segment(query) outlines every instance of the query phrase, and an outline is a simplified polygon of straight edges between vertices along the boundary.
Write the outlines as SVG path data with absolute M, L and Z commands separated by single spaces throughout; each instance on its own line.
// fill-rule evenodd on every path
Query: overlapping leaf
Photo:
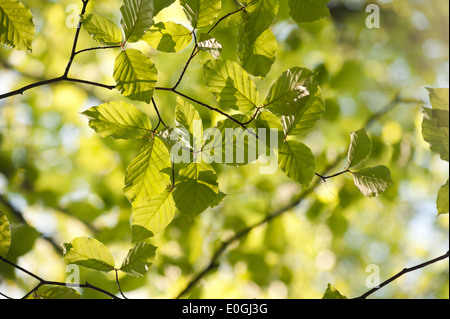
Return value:
M 202 51 L 206 51 L 210 53 L 213 57 L 213 58 L 217 59 L 221 56 L 220 55 L 222 49 L 222 45 L 214 38 L 208 34 L 206 33 L 201 33 L 198 42 L 198 49 Z
M 247 72 L 239 65 L 233 61 L 217 59 L 218 60 L 210 60 L 204 63 L 203 67 L 204 71 L 205 81 L 208 88 L 214 95 L 217 101 L 226 108 L 230 108 L 246 112 L 253 110 L 257 105 L 259 97 L 255 83 L 251 79 Z
M 162 193 L 166 188 L 170 181 L 171 167 L 168 150 L 160 139 L 155 137 L 149 140 L 142 148 L 134 159 L 130 163 L 126 171 L 124 192 L 128 199 L 133 205 L 133 207 L 138 207 Z
M 258 38 L 264 32 L 270 27 L 275 17 L 278 12 L 279 4 L 278 0 L 246 0 L 240 2 L 247 7 L 242 14 L 242 18 L 243 36 L 250 47 Z
M 184 10 L 193 28 L 197 29 L 209 26 L 215 21 L 219 14 L 221 9 L 222 1 L 220 0 L 180 0 L 180 3 Z
M 155 16 L 161 11 L 167 7 L 168 7 L 174 3 L 176 1 L 174 0 L 153 0 L 154 4 L 154 16 Z
M 63 248 L 63 259 L 68 264 L 75 264 L 100 271 L 104 272 L 108 272 L 114 269 L 115 265 L 114 259 L 113 257 L 105 245 L 96 239 L 87 237 L 79 237 L 74 239 L 69 243 L 62 244 Z
M 33 17 L 32 12 L 19 1 L 15 0 L 2 0 L 0 3 L 0 43 L 8 45 L 18 50 L 25 50 L 32 51 L 32 43 L 35 32 L 35 27 L 32 19 Z
M 182 136 L 183 140 L 185 141 L 187 146 L 195 150 L 201 150 L 202 145 L 203 133 L 203 127 L 201 118 L 197 110 L 188 102 L 179 97 L 178 96 L 175 114 L 175 118 L 177 126 L 185 129 L 190 136 Z M 179 135 L 183 135 L 183 131 L 181 131 Z
M 131 249 L 129 251 L 121 266 L 120 270 L 128 274 L 133 276 L 140 277 L 144 275 L 147 271 L 149 266 L 153 264 L 156 252 L 156 247 L 150 244 L 144 242 L 140 242 Z
M 140 138 L 151 135 L 151 123 L 148 116 L 133 105 L 122 102 L 109 102 L 96 107 L 92 107 L 82 113 L 89 118 L 89 126 L 95 130 L 101 137 L 110 137 L 118 139 L 125 139 Z
M 264 103 L 265 107 L 275 114 L 281 117 L 286 135 L 298 135 L 311 128 L 320 120 L 325 109 L 325 103 L 319 86 L 312 71 L 304 68 L 292 68 L 282 74 L 272 86 Z
M 248 164 L 256 161 L 261 153 L 265 151 L 265 143 L 260 148 L 260 139 L 258 141 L 257 130 L 253 122 L 245 129 L 237 123 L 229 118 L 218 122 L 216 127 L 211 130 L 205 130 L 208 139 L 202 149 L 202 156 L 209 162 L 221 163 L 232 166 L 239 166 Z M 250 116 L 238 115 L 233 117 L 239 122 L 244 123 L 250 120 Z
M 252 43 L 248 43 L 245 38 L 238 42 L 238 56 L 243 67 L 247 72 L 255 76 L 261 77 L 265 77 L 270 70 L 275 60 L 275 56 L 277 49 L 277 40 L 271 30 L 267 29 Z
M 124 5 L 120 9 L 122 14 L 122 18 L 121 23 L 124 31 L 125 37 L 125 41 L 131 42 L 131 43 L 139 41 L 147 30 L 153 25 L 153 17 L 154 13 L 153 0 L 124 0 Z
M 122 34 L 120 29 L 110 20 L 101 16 L 94 14 L 90 14 L 83 17 L 82 21 L 82 25 L 86 32 L 91 35 L 93 39 L 101 44 L 108 45 L 116 45 L 122 42 Z
M 146 42 L 155 49 L 164 52 L 178 52 L 182 50 L 188 46 L 192 40 L 192 33 L 187 28 L 182 25 L 172 22 L 159 22 L 151 27 L 148 31 L 143 37 L 142 40 Z
M 157 70 L 152 60 L 141 52 L 135 49 L 128 49 L 123 51 L 117 56 L 114 67 L 114 78 L 117 84 L 116 87 L 123 95 L 133 100 L 143 101 L 149 103 L 153 95 L 155 86 L 157 81 Z
M 209 164 L 203 163 L 191 163 L 180 170 L 179 177 L 173 196 L 177 208 L 181 213 L 191 217 L 195 217 L 213 204 L 219 194 L 217 176 L 213 168 Z
M 280 145 L 278 157 L 279 166 L 288 177 L 297 182 L 303 185 L 308 186 L 313 178 L 315 173 L 315 158 L 311 150 L 304 144 L 295 140 L 289 140 Z
M 149 237 L 152 237 L 160 232 L 168 226 L 172 220 L 176 211 L 174 202 L 172 189 L 165 190 L 159 195 L 147 201 L 141 202 L 133 207 L 132 216 L 132 241 L 135 242 L 141 241 Z
M 391 174 L 388 168 L 384 166 L 377 166 L 375 167 L 367 168 L 360 170 L 356 172 L 352 172 L 353 177 L 355 186 L 367 197 L 374 197 L 379 195 L 385 191 L 393 182 L 391 178 Z

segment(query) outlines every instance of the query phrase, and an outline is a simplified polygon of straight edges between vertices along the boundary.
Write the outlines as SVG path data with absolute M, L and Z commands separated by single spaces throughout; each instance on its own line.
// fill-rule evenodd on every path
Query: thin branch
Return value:
M 121 288 L 118 276 L 118 269 L 114 269 L 115 271 L 115 276 L 118 289 L 120 293 L 124 299 L 128 299 L 124 294 L 121 289 Z
M 80 14 L 80 18 L 75 35 L 73 43 L 70 57 L 63 76 L 67 77 L 76 54 L 76 48 L 78 41 L 79 36 L 81 29 L 82 21 L 81 17 L 85 14 L 87 5 L 88 5 L 89 1 L 90 0 L 82 0 L 83 4 L 83 6 Z
M 347 170 L 337 173 L 333 175 L 327 176 L 323 176 L 317 173 L 314 174 L 319 177 L 325 182 L 326 182 L 328 178 L 329 179 L 342 175 L 346 173 L 351 173 L 351 172 L 348 168 Z
M 385 286 L 389 284 L 397 279 L 402 276 L 410 272 L 417 271 L 415 270 L 421 269 L 430 265 L 449 258 L 449 251 L 443 255 L 438 257 L 431 260 L 410 268 L 405 268 L 400 272 L 390 278 L 379 285 L 379 286 L 372 289 L 367 292 L 359 297 L 355 298 L 358 299 L 365 299 L 372 294 L 376 292 Z
M 153 97 L 152 99 L 152 103 L 154 107 L 155 111 L 157 114 L 158 118 L 158 122 L 156 127 L 155 128 L 155 132 L 156 130 L 157 128 L 158 130 L 159 125 L 162 124 L 165 128 L 166 126 L 166 125 L 163 120 L 158 109 L 155 101 Z
M 82 23 L 80 18 L 80 22 L 78 24 L 73 43 L 70 57 L 64 72 L 62 76 L 46 80 L 39 81 L 25 86 L 19 89 L 0 95 L 0 100 L 13 96 L 17 95 L 21 95 L 26 91 L 31 89 L 49 84 L 66 81 L 71 82 L 80 83 L 100 87 L 111 90 L 115 88 L 115 85 L 108 85 L 86 80 L 71 78 L 68 75 L 71 67 L 74 60 L 75 56 L 83 52 L 94 50 L 120 47 L 121 46 L 116 46 L 98 47 L 80 50 L 81 51 L 76 51 L 76 47 L 77 45 Z M 82 0 L 83 6 L 80 15 L 81 16 L 86 13 L 86 8 L 90 0 Z
M 26 299 L 33 293 L 37 291 L 40 287 L 45 285 L 60 286 L 65 286 L 71 288 L 87 288 L 101 293 L 108 296 L 113 299 L 121 299 L 113 294 L 101 288 L 94 286 L 87 282 L 84 284 L 75 284 L 62 282 L 52 281 L 48 281 L 29 271 L 5 258 L 0 256 L 0 261 L 1 261 L 21 271 L 39 281 L 39 283 L 21 299 Z
M 121 48 L 121 45 L 111 45 L 109 46 L 104 46 L 88 48 L 80 50 L 74 53 L 74 57 L 75 56 L 82 53 L 95 50 L 111 49 L 114 48 Z
M 207 33 L 208 34 L 209 34 L 224 20 L 230 16 L 245 10 L 246 8 L 246 6 L 243 6 L 237 10 L 227 14 L 219 19 L 209 30 Z
M 184 67 L 180 76 L 175 85 L 174 85 L 172 89 L 174 90 L 174 92 L 181 82 L 186 72 L 188 67 L 195 56 L 197 55 L 198 51 L 198 45 L 197 38 L 195 32 L 195 30 L 193 30 L 192 33 L 195 43 L 193 50 Z
M 319 184 L 319 180 L 317 180 L 311 187 L 305 190 L 298 195 L 294 197 L 290 204 L 276 211 L 257 222 L 241 230 L 227 240 L 221 243 L 214 253 L 210 261 L 198 274 L 193 277 L 182 291 L 176 296 L 177 300 L 185 295 L 203 278 L 214 269 L 218 267 L 218 260 L 224 253 L 228 249 L 230 245 L 239 240 L 256 228 L 263 225 L 284 214 L 304 201 L 310 193 L 311 194 Z M 330 171 L 336 167 L 340 160 L 339 157 L 335 162 L 328 167 L 326 171 Z

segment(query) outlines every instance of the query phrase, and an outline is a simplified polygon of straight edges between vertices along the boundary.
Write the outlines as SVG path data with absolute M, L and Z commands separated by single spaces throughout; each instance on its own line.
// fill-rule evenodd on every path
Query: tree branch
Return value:
M 356 299 L 365 299 L 372 294 L 376 292 L 385 286 L 389 284 L 397 279 L 402 276 L 410 272 L 417 271 L 415 270 L 421 269 L 430 265 L 449 258 L 449 251 L 443 255 L 438 257 L 431 260 L 415 266 L 410 268 L 405 268 L 400 272 L 390 278 L 379 285 L 379 286 L 372 289 L 367 292 L 359 297 L 355 298 Z
M 333 175 L 327 176 L 326 173 L 336 168 L 339 163 L 345 156 L 341 154 L 333 163 L 328 166 L 323 175 L 316 173 L 314 174 L 320 178 L 311 187 L 305 190 L 292 200 L 290 204 L 279 210 L 267 216 L 255 224 L 251 225 L 237 233 L 228 240 L 223 242 L 215 251 L 209 263 L 196 275 L 191 279 L 183 290 L 177 295 L 177 299 L 182 297 L 188 293 L 195 285 L 211 271 L 217 267 L 219 258 L 221 257 L 231 244 L 237 241 L 254 229 L 269 222 L 277 217 L 282 215 L 298 205 L 310 194 L 311 194 L 320 183 L 321 179 L 324 183 L 328 179 L 342 175 L 351 171 L 348 169 Z M 379 112 L 374 114 L 367 119 L 365 126 L 369 126 L 376 119 L 392 110 L 395 106 L 404 101 L 405 100 L 400 99 L 398 93 L 395 98 L 384 108 Z
M 87 282 L 84 284 L 76 284 L 46 280 L 33 273 L 14 263 L 5 258 L 0 256 L 0 261 L 1 261 L 21 271 L 39 281 L 39 283 L 30 291 L 23 296 L 22 299 L 26 299 L 33 293 L 37 291 L 40 287 L 45 285 L 60 286 L 65 286 L 71 288 L 87 288 L 101 293 L 108 296 L 113 299 L 121 299 L 113 294 L 101 288 L 94 286 Z

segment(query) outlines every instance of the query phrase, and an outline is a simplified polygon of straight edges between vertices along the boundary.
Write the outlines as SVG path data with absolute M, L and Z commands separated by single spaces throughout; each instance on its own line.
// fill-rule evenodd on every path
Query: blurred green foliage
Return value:
M 321 184 L 306 200 L 289 212 L 252 231 L 221 257 L 219 267 L 190 292 L 191 298 L 321 298 L 329 282 L 348 298 L 366 293 L 366 266 L 373 264 L 380 266 L 381 281 L 409 266 L 439 255 L 448 250 L 449 214 L 437 217 L 435 202 L 438 190 L 448 176 L 448 165 L 431 152 L 421 135 L 422 103 L 403 103 L 420 99 L 429 104 L 426 87 L 448 87 L 448 28 L 449 4 L 447 0 L 425 1 L 379 1 L 381 12 L 381 29 L 367 29 L 366 24 L 365 0 L 332 0 L 329 5 L 331 16 L 313 23 L 299 25 L 290 19 L 287 1 L 282 1 L 272 29 L 278 43 L 276 61 L 264 80 L 254 78 L 261 96 L 265 96 L 273 82 L 288 68 L 305 67 L 317 72 L 326 104 L 324 117 L 304 139 L 316 156 L 316 171 L 320 172 L 344 154 L 336 172 L 344 168 L 350 133 L 360 129 L 373 114 L 379 112 L 398 95 L 402 101 L 387 113 L 371 122 L 368 132 L 373 148 L 368 164 L 386 163 L 391 171 L 394 184 L 378 198 L 366 198 L 355 189 L 351 177 L 344 175 Z M 70 83 L 60 83 L 30 90 L 23 94 L 0 101 L 0 208 L 11 222 L 12 244 L 7 257 L 46 279 L 64 281 L 68 274 L 60 252 L 43 237 L 51 237 L 57 244 L 82 236 L 94 237 L 106 244 L 116 260 L 122 260 L 131 246 L 130 205 L 123 193 L 125 169 L 142 145 L 141 141 L 127 142 L 101 138 L 90 129 L 81 113 L 90 107 L 113 101 L 127 101 L 119 92 Z M 190 278 L 206 265 L 220 242 L 288 203 L 302 188 L 279 171 L 272 175 L 260 175 L 258 163 L 243 167 L 215 166 L 221 190 L 228 195 L 222 203 L 193 219 L 180 215 L 162 232 L 150 240 L 158 249 L 155 262 L 144 277 L 120 276 L 121 287 L 127 297 L 173 298 L 186 285 Z M 0 46 L 0 94 L 37 81 L 61 75 L 69 57 L 75 29 L 66 28 L 67 6 L 78 1 L 22 1 L 33 13 L 36 30 L 32 54 Z M 379 298 L 449 298 L 448 264 L 442 263 L 404 277 L 373 295 Z M 93 51 L 78 55 L 71 70 L 73 76 L 114 85 L 113 73 L 114 59 L 120 49 Z M 150 56 L 158 69 L 158 86 L 171 86 L 177 80 L 190 52 L 189 47 L 176 54 L 158 52 L 139 42 L 132 45 Z M 209 58 L 208 52 L 201 52 L 191 65 L 179 90 L 215 106 L 214 96 L 206 91 L 201 66 L 197 61 Z M 0 291 L 14 297 L 20 297 L 35 286 L 35 281 L 0 263 Z M 237 61 L 234 21 L 229 19 L 214 30 L 214 37 L 223 45 L 221 57 Z M 87 11 L 101 15 L 119 24 L 121 1 L 96 0 L 90 2 Z M 114 274 L 102 274 L 81 268 L 80 278 L 116 294 Z M 176 98 L 169 92 L 156 92 L 155 97 L 163 119 L 173 126 Z M 177 1 L 157 15 L 156 21 L 188 22 Z M 205 126 L 212 126 L 220 117 L 204 108 L 197 107 Z M 150 104 L 132 102 L 151 117 L 155 127 L 158 120 Z M 81 32 L 78 48 L 97 46 L 87 33 Z M 221 16 L 236 9 L 233 0 L 224 0 Z M 98 292 L 85 289 L 80 292 L 83 298 L 103 298 Z

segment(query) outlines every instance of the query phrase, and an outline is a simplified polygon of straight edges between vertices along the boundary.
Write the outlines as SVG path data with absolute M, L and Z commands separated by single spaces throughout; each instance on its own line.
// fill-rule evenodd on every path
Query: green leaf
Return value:
M 116 45 L 121 43 L 122 38 L 122 34 L 120 29 L 110 20 L 101 16 L 94 14 L 90 14 L 83 17 L 82 21 L 82 25 L 86 32 L 91 35 L 94 40 L 101 44 L 108 45 Z
M 257 131 L 255 128 L 255 123 L 253 122 L 245 129 L 235 122 L 230 119 L 226 119 L 217 123 L 216 127 L 211 132 L 205 131 L 207 133 L 211 133 L 202 149 L 202 157 L 208 162 L 223 163 L 227 165 L 234 166 L 246 165 L 257 160 L 261 152 L 265 151 L 265 143 L 263 147 L 259 147 L 259 141 L 257 138 Z M 251 117 L 243 115 L 238 115 L 233 117 L 240 122 L 243 123 L 250 121 Z
M 448 214 L 449 212 L 449 180 L 447 180 L 447 183 L 441 187 L 438 193 L 437 202 L 436 201 L 438 213 L 439 215 L 444 214 Z
M 140 242 L 130 249 L 127 256 L 124 260 L 120 269 L 122 271 L 128 274 L 133 276 L 140 277 L 144 275 L 147 271 L 149 266 L 153 264 L 156 253 L 157 247 L 150 244 L 144 242 Z
M 246 1 L 239 1 L 244 5 L 246 5 L 246 7 L 242 14 L 242 18 L 243 36 L 251 46 L 258 38 L 262 34 L 270 27 L 274 19 L 278 12 L 279 4 L 278 0 L 248 0 Z
M 126 171 L 124 192 L 129 201 L 133 204 L 134 207 L 138 207 L 162 193 L 166 188 L 169 183 L 171 174 L 171 165 L 168 150 L 159 138 L 151 138 L 142 148 L 136 157 L 130 163 Z
M 189 146 L 195 150 L 200 150 L 202 146 L 203 131 L 202 120 L 198 112 L 193 105 L 179 97 L 177 97 L 177 102 L 175 114 L 176 126 L 185 128 L 189 132 L 190 136 L 184 136 L 183 138 L 187 141 Z
M 20 1 L 12 0 L 4 0 L 0 2 L 0 42 L 18 50 L 25 50 L 32 51 L 32 43 L 35 32 L 35 27 L 32 20 L 33 16 L 30 10 L 23 5 Z
M 117 84 L 116 88 L 125 96 L 132 100 L 143 101 L 143 102 L 150 103 L 157 80 L 157 70 L 151 59 L 136 49 L 128 49 L 123 51 L 117 56 L 114 67 L 114 78 Z
M 355 166 L 368 157 L 372 150 L 372 144 L 364 128 L 351 133 L 351 141 L 347 156 L 348 162 L 348 168 Z
M 297 182 L 305 186 L 309 185 L 313 178 L 315 173 L 315 158 L 311 150 L 304 144 L 295 140 L 288 140 L 279 147 L 279 151 L 278 158 L 279 166 L 288 177 Z
M 93 107 L 81 113 L 89 118 L 89 126 L 97 132 L 102 137 L 111 137 L 117 139 L 127 139 L 140 138 L 151 135 L 151 123 L 149 117 L 132 104 L 121 102 L 109 102 L 96 107 Z
M 11 244 L 11 231 L 9 226 L 9 222 L 7 218 L 1 210 L 0 211 L 0 256 L 5 258 L 8 252 L 8 251 Z
M 329 9 L 327 7 L 329 0 L 289 0 L 290 14 L 293 19 L 298 23 L 313 22 L 322 18 L 326 17 L 330 15 Z
M 210 60 L 204 63 L 203 67 L 204 71 L 205 81 L 208 88 L 214 95 L 219 104 L 226 108 L 231 108 L 243 112 L 247 112 L 255 109 L 259 98 L 257 89 L 255 84 L 251 79 L 247 72 L 239 65 L 233 61 L 217 59 L 218 60 Z
M 63 248 L 63 259 L 68 264 L 75 264 L 104 272 L 108 272 L 114 269 L 115 265 L 114 258 L 104 244 L 94 238 L 84 237 L 79 237 L 74 239 L 69 243 L 62 244 Z
M 66 287 L 53 287 L 46 290 L 42 293 L 40 293 L 34 298 L 37 299 L 58 299 L 62 300 L 77 299 L 81 299 L 81 296 L 79 292 L 74 289 Z
M 213 57 L 214 59 L 218 59 L 220 57 L 221 49 L 222 51 L 222 46 L 216 39 L 205 33 L 201 33 L 198 42 L 198 49 L 202 51 L 206 51 L 210 53 Z
M 175 211 L 175 205 L 173 199 L 172 189 L 166 189 L 159 195 L 150 200 L 141 203 L 135 207 L 133 207 L 132 216 L 132 242 L 136 242 L 141 241 L 149 237 L 152 237 L 160 232 L 168 226 L 174 217 Z
M 449 160 L 449 126 L 448 124 L 449 112 L 444 110 L 436 109 L 423 108 L 424 118 L 422 124 L 422 133 L 424 140 L 430 144 L 430 150 L 440 155 L 440 158 L 448 162 Z
M 323 295 L 322 299 L 347 299 L 347 297 L 343 296 L 337 289 L 330 284 L 328 284 L 328 286 L 326 290 L 324 295 Z
M 122 16 L 121 23 L 124 31 L 125 37 L 125 41 L 131 42 L 131 43 L 139 41 L 147 30 L 153 25 L 153 14 L 154 16 L 153 0 L 124 0 L 124 5 L 120 9 Z
M 221 0 L 180 0 L 180 3 L 183 8 L 185 12 L 187 17 L 191 23 L 191 24 L 194 29 L 198 29 L 204 27 L 210 26 L 216 19 L 221 10 L 222 2 Z
M 312 71 L 304 68 L 292 68 L 282 74 L 272 86 L 264 103 L 264 106 L 276 115 L 282 117 L 282 121 L 285 132 L 285 135 L 298 135 L 313 127 L 321 118 L 325 110 L 325 103 L 320 88 Z
M 154 16 L 155 16 L 161 11 L 167 7 L 168 7 L 176 1 L 174 0 L 153 0 L 154 4 Z
M 449 111 L 449 88 L 427 88 L 427 90 L 429 94 L 430 101 L 433 109 Z
M 355 186 L 367 197 L 373 197 L 377 196 L 385 191 L 393 182 L 391 178 L 391 174 L 388 168 L 384 166 L 375 166 L 377 167 L 367 168 L 363 169 L 356 172 L 352 172 L 353 177 Z
M 172 22 L 161 22 L 152 26 L 146 33 L 143 37 L 142 40 L 146 42 L 155 49 L 164 52 L 175 53 L 180 51 L 187 47 L 191 43 L 192 39 L 192 32 L 182 25 Z
M 249 73 L 255 76 L 265 77 L 270 70 L 274 62 L 277 49 L 277 40 L 271 30 L 267 29 L 252 43 L 250 43 L 244 39 L 238 42 L 238 56 L 244 69 Z
M 173 197 L 177 208 L 181 213 L 194 218 L 208 208 L 211 204 L 217 200 L 217 196 L 219 193 L 217 176 L 213 168 L 209 164 L 203 163 L 191 163 L 180 170 L 179 176 L 179 180 L 176 185 Z

